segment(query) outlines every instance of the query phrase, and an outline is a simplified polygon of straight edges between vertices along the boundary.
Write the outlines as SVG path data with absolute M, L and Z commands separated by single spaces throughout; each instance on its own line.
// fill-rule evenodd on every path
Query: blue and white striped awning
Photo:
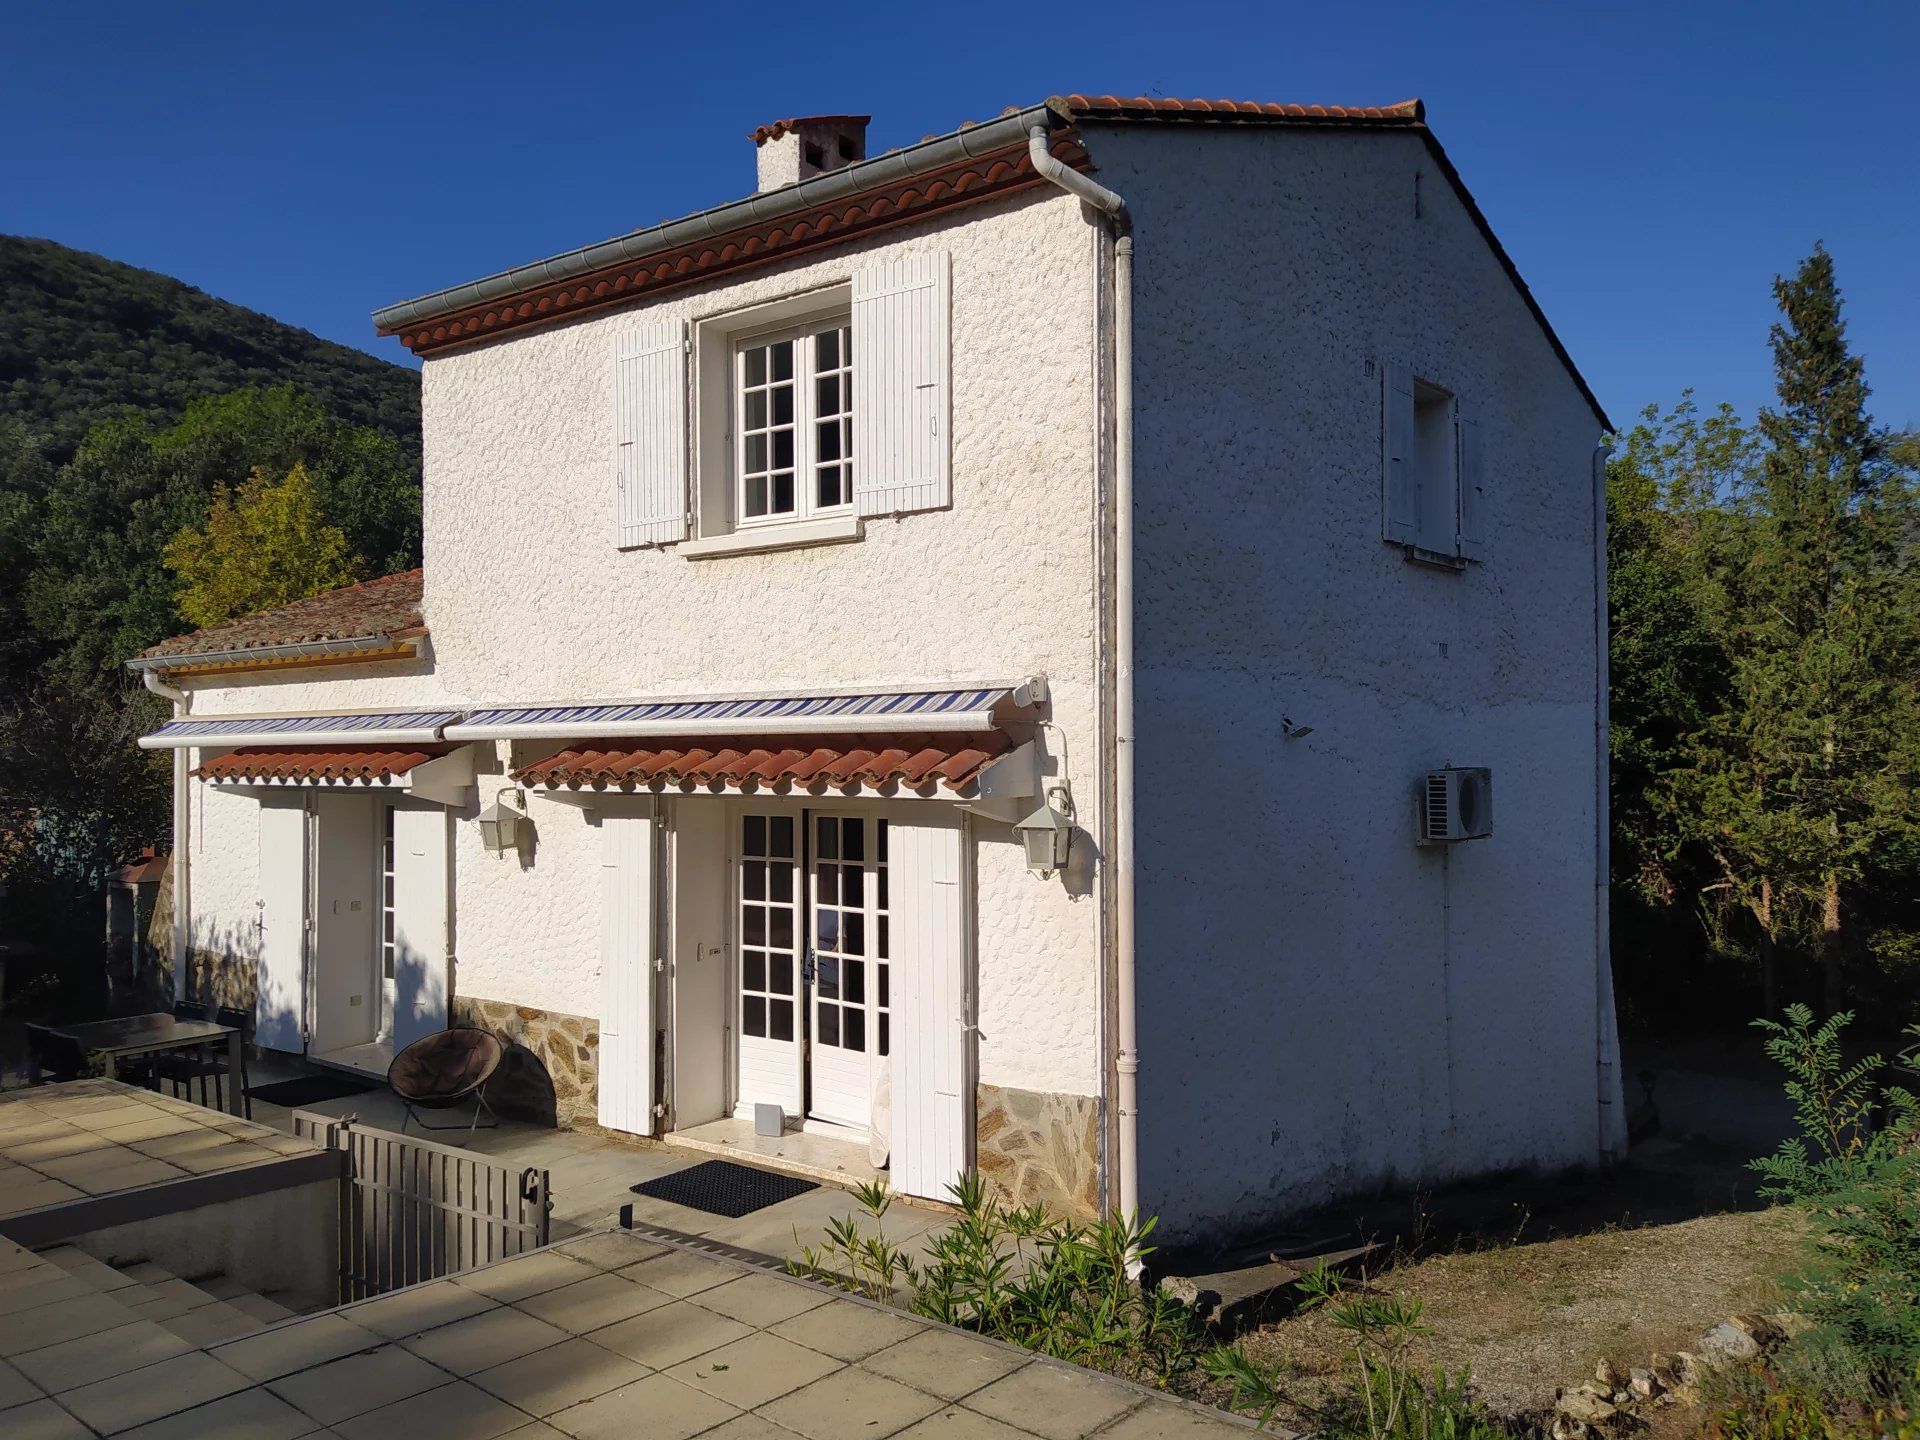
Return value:
M 1027 687 L 993 685 L 877 693 L 669 699 L 566 705 L 488 707 L 476 709 L 443 732 L 448 740 L 623 737 L 703 734 L 717 732 L 780 734 L 843 732 L 962 732 L 990 728 L 997 708 L 1009 703 L 1028 704 Z
M 154 732 L 139 739 L 138 744 L 145 749 L 224 748 L 271 743 L 311 745 L 362 743 L 429 743 L 441 739 L 443 730 L 465 712 L 458 709 L 342 714 L 251 716 L 208 716 L 171 719 Z

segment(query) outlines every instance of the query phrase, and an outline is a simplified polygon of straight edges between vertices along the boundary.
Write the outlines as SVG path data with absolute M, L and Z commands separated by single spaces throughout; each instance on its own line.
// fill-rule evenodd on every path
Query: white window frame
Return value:
M 733 336 L 728 420 L 732 516 L 735 529 L 751 530 L 854 515 L 852 373 L 850 358 L 852 333 L 850 313 L 836 309 L 809 316 L 798 323 Z M 747 422 L 747 369 L 749 353 L 780 344 L 792 344 L 793 509 L 750 515 L 748 453 L 751 439 L 773 433 L 771 407 L 766 428 L 749 429 Z M 840 409 L 830 417 L 818 413 L 817 341 L 830 331 L 840 336 L 840 365 L 830 373 L 839 377 Z M 818 501 L 818 470 L 824 465 L 840 465 L 844 499 L 825 506 Z M 823 458 L 819 452 L 819 424 L 838 420 L 842 452 L 839 457 Z M 753 473 L 767 476 L 769 507 L 773 501 L 771 439 L 766 470 Z

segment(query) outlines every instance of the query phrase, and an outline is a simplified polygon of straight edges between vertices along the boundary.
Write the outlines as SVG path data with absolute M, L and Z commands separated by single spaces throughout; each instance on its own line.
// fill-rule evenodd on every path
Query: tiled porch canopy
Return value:
M 356 783 L 378 786 L 402 784 L 414 769 L 447 752 L 446 745 L 421 748 L 346 746 L 285 748 L 245 747 L 204 762 L 192 773 L 198 778 L 216 782 L 243 783 Z
M 969 798 L 977 793 L 980 775 L 1014 747 L 1007 735 L 988 731 L 966 735 L 747 737 L 659 740 L 632 739 L 571 747 L 553 756 L 515 770 L 512 777 L 524 785 L 547 790 L 654 791 L 666 788 L 777 791 L 788 787 L 806 793 L 905 793 L 927 797 Z

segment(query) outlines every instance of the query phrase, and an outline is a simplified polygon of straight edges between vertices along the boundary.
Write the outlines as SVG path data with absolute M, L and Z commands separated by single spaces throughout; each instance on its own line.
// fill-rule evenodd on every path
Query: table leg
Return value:
M 104 1056 L 104 1077 L 106 1081 L 111 1082 L 115 1081 L 117 1077 L 117 1065 L 115 1055 L 110 1052 Z
M 241 1030 L 235 1029 L 227 1038 L 228 1053 L 227 1080 L 227 1108 L 232 1115 L 239 1116 L 243 1113 L 243 1094 L 242 1073 L 244 1061 L 244 1038 Z

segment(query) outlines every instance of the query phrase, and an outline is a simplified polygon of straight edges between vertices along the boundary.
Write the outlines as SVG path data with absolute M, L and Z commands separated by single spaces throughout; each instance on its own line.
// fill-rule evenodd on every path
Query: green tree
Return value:
M 181 581 L 175 597 L 180 615 L 192 624 L 203 627 L 284 604 L 355 580 L 358 573 L 343 532 L 322 517 L 306 467 L 298 465 L 277 481 L 258 469 L 234 491 L 217 485 L 203 527 L 183 529 L 165 548 L 162 559 Z
M 1793 277 L 1774 284 L 1782 318 L 1771 331 L 1779 404 L 1759 417 L 1764 454 L 1757 478 L 1735 488 L 1721 545 L 1703 545 L 1703 604 L 1729 659 L 1726 694 L 1700 730 L 1691 800 L 1722 885 L 1754 914 L 1765 956 L 1784 943 L 1820 959 L 1828 1009 L 1838 1007 L 1848 958 L 1862 939 L 1850 925 L 1849 897 L 1889 855 L 1911 846 L 1917 823 L 1913 784 L 1920 775 L 1920 696 L 1916 696 L 1920 602 L 1910 545 L 1913 488 L 1887 455 L 1868 418 L 1862 363 L 1849 353 L 1831 258 L 1818 247 Z

